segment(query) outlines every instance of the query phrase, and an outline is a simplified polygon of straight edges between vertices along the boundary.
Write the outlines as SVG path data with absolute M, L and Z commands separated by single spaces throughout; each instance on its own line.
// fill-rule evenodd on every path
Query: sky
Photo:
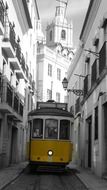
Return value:
M 66 17 L 69 23 L 70 22 L 72 21 L 73 25 L 73 39 L 74 47 L 78 47 L 77 46 L 79 42 L 79 38 L 84 21 L 89 4 L 90 0 L 68 0 L 68 3 L 66 13 Z M 37 3 L 40 17 L 42 25 L 43 31 L 45 34 L 45 31 L 47 24 L 51 23 L 55 16 L 56 5 L 58 5 L 58 2 L 55 0 L 37 0 Z M 65 1 L 67 0 L 62 0 Z

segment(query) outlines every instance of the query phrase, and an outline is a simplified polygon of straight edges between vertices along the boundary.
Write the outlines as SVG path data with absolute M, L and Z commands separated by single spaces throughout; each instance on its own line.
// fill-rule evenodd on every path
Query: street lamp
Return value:
M 79 89 L 70 89 L 66 88 L 68 87 L 68 81 L 66 77 L 65 76 L 62 82 L 63 87 L 66 91 L 67 89 L 67 92 L 72 92 L 76 95 L 79 96 L 83 96 L 83 90 Z

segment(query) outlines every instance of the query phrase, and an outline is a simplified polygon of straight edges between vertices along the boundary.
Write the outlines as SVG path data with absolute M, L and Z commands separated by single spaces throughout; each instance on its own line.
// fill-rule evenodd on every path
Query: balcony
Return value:
M 9 24 L 9 21 L 5 21 L 4 30 L 4 37 L 2 43 L 2 48 L 5 53 L 6 54 L 8 58 L 14 58 L 15 56 L 16 43 L 15 38 L 14 23 L 13 26 L 10 22 Z
M 26 76 L 26 74 L 23 70 L 21 66 L 20 65 L 20 69 L 16 70 L 15 71 L 16 75 L 18 79 L 24 79 L 27 83 L 28 81 L 28 80 Z
M 3 35 L 4 31 L 4 19 L 5 11 L 5 7 L 3 1 L 1 0 L 0 3 L 0 35 Z
M 4 113 L 7 113 L 7 115 L 11 116 L 13 119 L 21 122 L 23 121 L 23 104 L 21 99 L 17 93 L 16 93 L 14 88 L 12 88 L 12 87 L 8 81 L 6 80 L 8 79 L 2 79 L 2 78 L 1 76 L 0 83 L 0 111 Z
M 8 62 L 9 60 L 10 65 L 13 69 L 14 70 L 20 70 L 20 64 L 17 58 L 18 57 L 13 57 L 15 58 L 8 58 Z
M 3 23 L 4 27 L 4 33 L 3 31 L 4 37 L 3 35 L 2 46 L 1 44 L 2 48 L 3 54 L 5 54 L 7 57 L 10 64 L 10 65 L 15 72 L 16 72 L 18 79 L 26 79 L 24 80 L 28 81 L 27 78 L 26 74 L 25 59 L 23 54 L 21 50 L 20 44 L 20 40 L 18 36 L 18 40 L 16 42 L 16 35 L 15 31 L 14 27 L 15 29 L 15 24 L 10 22 L 9 22 L 7 10 L 9 9 L 7 8 L 5 8 L 3 9 L 2 1 L 0 1 L 0 7 L 1 9 L 1 6 L 4 11 L 3 13 L 3 10 L 0 14 L 4 15 L 3 16 L 3 18 L 2 17 L 0 18 L 2 23 Z M 2 19 L 4 18 L 4 20 Z
M 23 53 L 21 51 L 20 42 L 19 37 L 17 41 L 15 44 L 15 57 L 11 58 L 8 58 L 8 59 L 10 63 L 10 64 L 16 73 L 16 74 L 19 80 L 20 79 L 25 79 L 27 82 L 26 70 L 25 63 L 25 59 Z
M 20 39 L 18 38 L 16 45 L 16 57 L 14 59 L 10 59 L 10 61 L 15 70 L 16 74 L 19 79 L 25 79 L 27 82 L 26 70 L 25 59 L 23 54 L 21 50 L 20 43 Z
M 98 58 L 96 59 L 95 60 L 92 66 L 91 73 L 91 87 L 89 90 L 89 84 L 88 84 L 89 82 L 88 75 L 85 77 L 84 82 L 84 99 L 83 103 L 84 103 L 86 99 L 90 96 L 95 89 L 97 87 L 107 74 L 107 54 L 106 56 L 107 52 L 107 42 L 106 40 L 101 48 L 101 50 L 100 50 Z
M 20 79 L 25 79 L 27 82 L 26 70 L 25 66 L 25 62 L 24 57 L 20 59 L 20 63 L 19 60 L 17 57 L 13 57 L 15 58 L 10 58 L 8 59 L 10 63 L 10 64 L 15 72 L 19 80 Z
M 2 0 L 0 2 L 0 20 L 4 28 L 4 32 L 1 34 L 5 35 L 3 36 L 2 45 L 1 44 L 2 48 L 3 54 L 5 54 L 7 57 L 11 67 L 16 72 L 18 79 L 25 79 L 27 81 L 26 71 L 25 62 L 24 56 L 21 50 L 20 44 L 20 40 L 19 36 L 17 42 L 16 39 L 16 35 L 14 27 L 15 29 L 15 24 L 10 22 L 8 16 L 8 6 L 5 7 Z

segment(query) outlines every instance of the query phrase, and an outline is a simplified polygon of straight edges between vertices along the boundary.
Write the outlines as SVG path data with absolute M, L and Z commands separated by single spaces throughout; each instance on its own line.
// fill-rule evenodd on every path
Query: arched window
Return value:
M 66 38 L 66 32 L 67 31 L 63 30 L 61 32 L 61 38 L 65 40 Z
M 50 41 L 52 41 L 52 29 L 50 32 Z

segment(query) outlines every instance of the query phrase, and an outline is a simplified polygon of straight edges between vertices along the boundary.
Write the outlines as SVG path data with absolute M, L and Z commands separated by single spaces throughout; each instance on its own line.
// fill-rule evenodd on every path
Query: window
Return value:
M 50 41 L 52 41 L 52 29 L 50 32 Z
M 60 93 L 57 92 L 56 95 L 56 102 L 60 102 Z
M 36 23 L 36 30 L 38 30 L 38 20 Z
M 47 100 L 51 100 L 52 98 L 52 90 L 48 89 L 47 90 Z
M 97 73 L 98 75 L 97 70 L 97 59 L 95 59 L 95 60 L 91 67 L 91 85 L 94 86 L 92 85 L 96 82 L 97 78 Z
M 35 49 L 35 44 L 33 44 L 33 55 L 35 55 L 35 51 L 36 47 Z
M 52 77 L 52 65 L 50 64 L 48 64 L 48 76 Z
M 12 85 L 12 80 L 13 74 L 14 73 L 10 72 L 10 82 Z
M 1 137 L 1 132 L 2 120 L 0 118 L 0 139 Z
M 0 76 L 0 100 L 2 97 L 2 92 L 3 88 L 2 90 L 3 86 L 3 83 L 1 73 Z
M 32 136 L 34 138 L 42 138 L 43 136 L 43 120 L 41 119 L 34 119 L 33 122 Z
M 64 103 L 67 103 L 68 99 L 67 101 L 67 96 L 64 96 Z
M 107 42 L 105 41 L 99 53 L 99 75 L 101 75 L 101 74 L 104 70 L 106 66 L 106 50 Z
M 30 48 L 32 45 L 32 34 L 30 34 Z
M 6 63 L 3 59 L 3 73 L 5 76 L 6 70 Z
M 58 120 L 54 119 L 46 119 L 45 124 L 45 138 L 48 139 L 57 139 L 58 137 Z
M 61 120 L 60 123 L 60 134 L 59 138 L 62 139 L 64 139 L 69 140 L 70 138 L 70 121 L 68 120 Z
M 57 70 L 57 80 L 61 81 L 61 71 L 58 67 Z
M 99 139 L 98 138 L 98 107 L 96 107 L 95 110 L 95 140 Z
M 65 40 L 66 38 L 66 32 L 67 31 L 63 30 L 61 32 L 61 39 Z
M 1 149 L 1 136 L 2 124 L 2 120 L 0 118 L 0 151 Z
M 27 65 L 28 63 L 28 53 L 26 51 L 26 58 L 25 59 Z
M 28 112 L 30 108 L 30 94 L 28 94 L 28 100 L 27 102 Z
M 64 13 L 63 8 L 61 11 L 62 16 Z
M 35 27 L 36 23 L 36 18 L 34 16 L 34 33 L 36 29 L 36 25 Z

